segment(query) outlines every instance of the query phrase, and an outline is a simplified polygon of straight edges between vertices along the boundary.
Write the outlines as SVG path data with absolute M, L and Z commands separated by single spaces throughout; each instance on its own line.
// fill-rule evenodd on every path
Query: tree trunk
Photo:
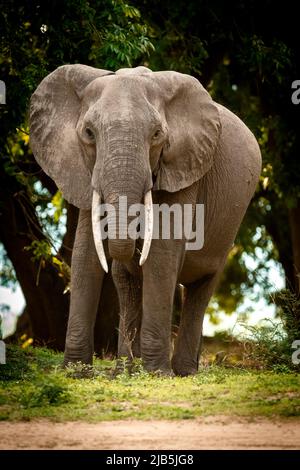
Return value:
M 297 206 L 289 210 L 289 222 L 291 234 L 293 260 L 293 263 L 294 285 L 296 294 L 300 295 L 300 201 L 299 199 Z
M 293 256 L 291 248 L 292 243 L 288 217 L 285 205 L 280 204 L 276 198 L 272 198 L 269 194 L 269 199 L 274 211 L 265 214 L 263 221 L 269 234 L 272 238 L 272 240 L 278 251 L 278 259 L 282 266 L 284 271 L 286 288 L 288 288 L 295 292 L 295 281 L 293 265 Z M 275 212 L 276 216 L 273 216 Z
M 58 350 L 63 350 L 64 346 L 69 299 L 67 295 L 63 294 L 65 286 L 63 279 L 59 277 L 55 268 L 48 261 L 43 268 L 40 262 L 32 260 L 32 253 L 24 248 L 30 245 L 34 239 L 42 240 L 46 239 L 42 232 L 41 228 L 33 207 L 24 190 L 11 194 L 6 193 L 2 199 L 3 204 L 0 216 L 0 238 L 13 265 L 19 282 L 25 297 L 27 309 L 31 324 L 34 337 L 36 343 L 46 345 Z
M 67 211 L 67 215 L 66 232 L 63 239 L 61 247 L 59 251 L 59 254 L 70 267 L 71 265 L 72 251 L 74 243 L 79 213 L 79 209 L 72 205 L 66 202 Z

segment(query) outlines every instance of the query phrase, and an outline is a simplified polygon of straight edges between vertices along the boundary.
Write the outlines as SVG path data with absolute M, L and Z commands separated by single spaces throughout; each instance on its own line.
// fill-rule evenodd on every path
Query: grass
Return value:
M 7 365 L 0 365 L 0 420 L 29 420 L 35 418 L 48 418 L 56 421 L 75 420 L 84 420 L 90 422 L 121 419 L 192 419 L 200 416 L 215 415 L 231 415 L 252 417 L 259 416 L 300 416 L 300 375 L 294 372 L 251 370 L 214 365 L 201 368 L 196 376 L 184 378 L 165 378 L 146 373 L 138 362 L 131 376 L 126 370 L 115 378 L 110 374 L 114 366 L 112 361 L 95 360 L 94 368 L 88 371 L 87 378 L 77 378 L 85 369 L 80 363 L 67 370 L 61 370 L 62 355 L 43 348 L 31 348 L 24 350 L 16 346 L 9 346 Z

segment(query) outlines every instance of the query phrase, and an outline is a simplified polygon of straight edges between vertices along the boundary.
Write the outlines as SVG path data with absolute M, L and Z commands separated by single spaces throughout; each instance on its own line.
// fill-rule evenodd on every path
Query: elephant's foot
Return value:
M 65 351 L 64 359 L 62 366 L 66 371 L 67 375 L 73 378 L 90 378 L 94 376 L 94 372 L 92 364 L 92 355 L 87 356 L 87 355 L 83 356 L 77 353 L 77 354 L 73 352 L 71 355 L 69 351 Z
M 90 351 L 82 351 L 82 349 L 75 349 L 67 347 L 66 347 L 64 355 L 63 366 L 63 367 L 67 367 L 71 364 L 81 363 L 82 364 L 88 365 L 92 365 L 93 361 L 93 353 Z
M 182 377 L 186 377 L 188 376 L 197 374 L 197 369 L 174 369 L 174 375 Z
M 175 374 L 175 375 L 179 376 L 184 377 L 197 374 L 198 370 L 198 364 L 184 363 L 186 362 L 181 361 L 175 357 L 172 361 L 172 367 Z
M 68 362 L 67 364 L 63 363 L 63 366 L 65 370 L 68 377 L 79 379 L 86 378 L 92 378 L 95 376 L 95 372 L 93 366 L 89 364 L 83 364 L 83 363 L 79 361 L 80 362 Z
M 150 365 L 145 361 L 143 361 L 143 364 L 146 371 L 155 375 L 160 376 L 170 377 L 174 377 L 174 373 L 171 367 L 172 366 L 164 365 L 160 366 L 156 366 L 152 364 Z
M 175 375 L 172 369 L 159 369 L 151 372 L 154 374 L 160 377 L 175 377 Z

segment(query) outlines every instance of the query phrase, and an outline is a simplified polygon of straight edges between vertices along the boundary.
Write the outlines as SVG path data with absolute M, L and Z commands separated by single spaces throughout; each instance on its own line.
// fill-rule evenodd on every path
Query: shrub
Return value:
M 246 348 L 246 359 L 249 359 L 259 366 L 279 370 L 299 370 L 299 366 L 292 363 L 292 345 L 294 341 L 300 339 L 300 299 L 294 293 L 287 289 L 285 289 L 276 294 L 274 301 L 277 308 L 279 322 L 274 321 L 269 319 L 264 321 L 264 325 L 254 326 L 244 325 L 249 333 Z
M 23 379 L 25 374 L 29 371 L 29 367 L 27 353 L 22 349 L 18 347 L 7 345 L 6 350 L 6 364 L 1 364 L 0 369 L 0 379 L 4 381 L 10 381 Z

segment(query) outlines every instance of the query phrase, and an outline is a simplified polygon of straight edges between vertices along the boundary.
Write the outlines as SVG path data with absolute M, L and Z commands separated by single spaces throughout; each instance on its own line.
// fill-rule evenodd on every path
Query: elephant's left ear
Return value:
M 169 146 L 163 150 L 156 177 L 154 189 L 158 189 L 173 192 L 186 188 L 201 178 L 211 168 L 213 161 L 221 130 L 220 116 L 217 108 L 209 94 L 196 79 L 188 75 L 170 71 L 168 72 L 153 72 L 153 78 L 160 88 L 159 93 L 164 101 L 164 110 L 169 132 Z

